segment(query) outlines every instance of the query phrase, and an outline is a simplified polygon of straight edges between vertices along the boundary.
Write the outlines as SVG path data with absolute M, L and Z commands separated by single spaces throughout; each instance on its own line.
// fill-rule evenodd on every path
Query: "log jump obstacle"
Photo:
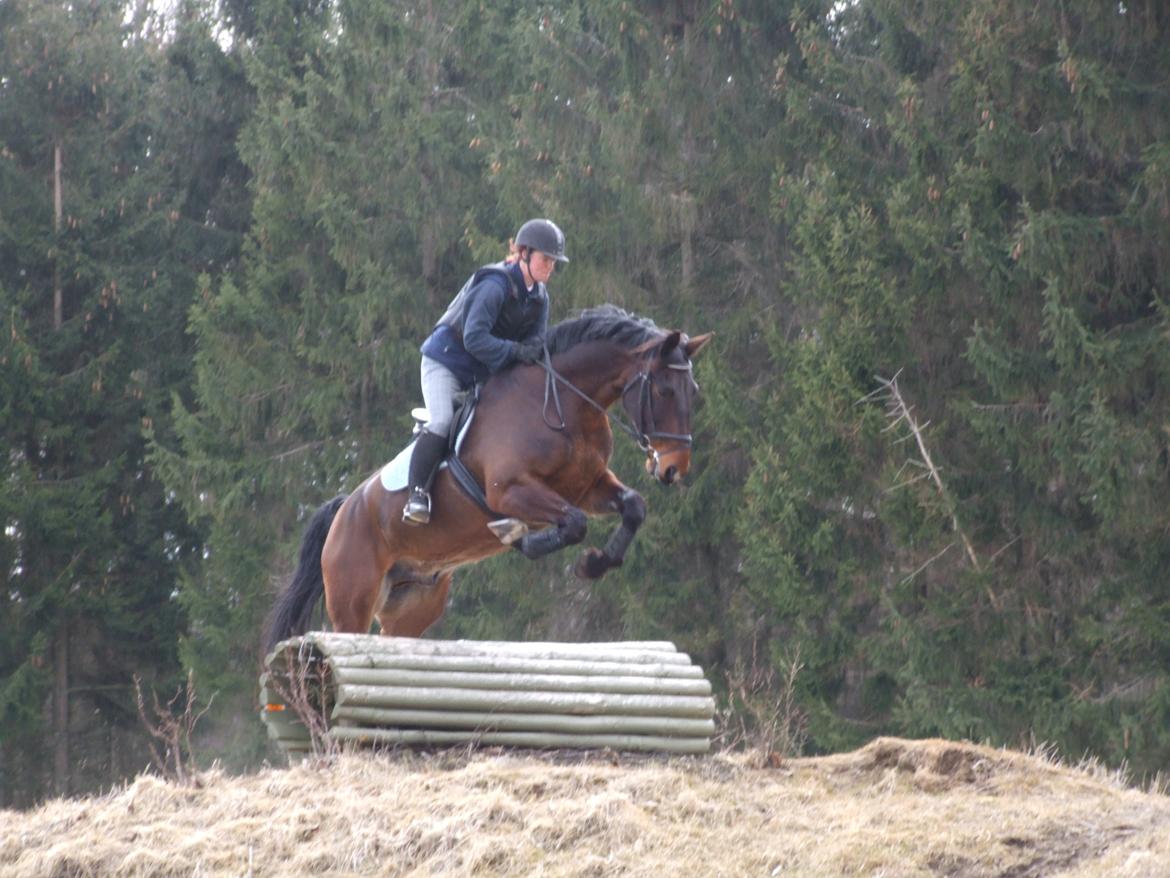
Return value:
M 648 751 L 692 754 L 708 752 L 714 728 L 715 699 L 701 669 L 669 641 L 594 643 L 417 640 L 409 638 L 313 632 L 280 642 L 267 657 L 260 681 L 260 713 L 270 736 L 288 753 L 311 750 L 311 734 L 293 705 L 306 709 L 306 697 L 329 739 L 378 745 L 441 746 L 475 743 L 491 746 Z

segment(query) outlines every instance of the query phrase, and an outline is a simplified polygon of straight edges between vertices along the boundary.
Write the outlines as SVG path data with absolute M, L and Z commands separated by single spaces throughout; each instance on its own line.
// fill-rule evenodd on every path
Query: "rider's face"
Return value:
M 533 250 L 528 265 L 533 282 L 547 283 L 556 268 L 556 260 L 542 252 Z

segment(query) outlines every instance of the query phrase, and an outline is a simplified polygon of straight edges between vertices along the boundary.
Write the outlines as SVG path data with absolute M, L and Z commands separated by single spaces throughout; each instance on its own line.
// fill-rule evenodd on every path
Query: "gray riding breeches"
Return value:
M 455 404 L 455 396 L 463 390 L 460 380 L 446 367 L 437 361 L 424 355 L 421 361 L 421 384 L 425 407 L 428 411 L 429 419 L 425 427 L 428 432 L 441 436 L 447 435 L 454 414 Z

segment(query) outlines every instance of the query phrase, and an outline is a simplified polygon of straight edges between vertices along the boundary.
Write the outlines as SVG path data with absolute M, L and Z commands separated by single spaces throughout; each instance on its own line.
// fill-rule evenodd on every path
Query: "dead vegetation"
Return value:
M 148 711 L 141 679 L 135 674 L 134 681 L 137 707 L 140 720 L 150 737 L 148 743 L 154 768 L 163 776 L 183 785 L 193 781 L 195 762 L 192 749 L 192 737 L 196 724 L 210 708 L 211 702 L 199 709 L 193 673 L 189 671 L 185 688 L 180 688 L 165 706 L 161 704 L 156 693 L 151 692 L 152 705 Z
M 673 758 L 451 751 L 429 755 L 349 753 L 238 778 L 205 771 L 198 785 L 177 785 L 149 775 L 100 797 L 53 801 L 28 813 L 0 812 L 0 875 L 20 876 L 513 875 L 568 876 L 950 876 L 954 878 L 1101 878 L 1170 876 L 1170 798 L 1125 787 L 1116 776 L 1091 768 L 1065 768 L 1045 758 L 944 741 L 909 741 L 885 738 L 853 753 L 782 761 L 777 767 L 756 768 L 749 757 Z
M 803 752 L 807 737 L 807 717 L 798 705 L 796 680 L 803 667 L 798 649 L 783 661 L 783 679 L 777 680 L 776 665 L 761 660 L 758 651 L 758 641 L 753 639 L 749 660 L 735 663 L 726 675 L 728 693 L 726 703 L 718 713 L 719 733 L 716 740 L 719 749 L 725 751 L 744 751 L 753 767 L 776 767 L 785 759 L 799 755 Z

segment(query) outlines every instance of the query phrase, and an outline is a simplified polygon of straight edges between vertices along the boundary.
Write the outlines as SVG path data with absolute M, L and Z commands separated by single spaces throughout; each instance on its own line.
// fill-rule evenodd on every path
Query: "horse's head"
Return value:
M 691 457 L 691 410 L 699 388 L 692 371 L 692 360 L 711 339 L 711 332 L 692 338 L 678 331 L 668 332 L 664 339 L 657 339 L 642 346 L 644 356 L 640 368 L 626 384 L 621 399 L 627 414 L 641 435 L 639 443 L 647 453 L 646 469 L 650 475 L 665 484 L 672 484 L 685 476 L 689 469 Z

